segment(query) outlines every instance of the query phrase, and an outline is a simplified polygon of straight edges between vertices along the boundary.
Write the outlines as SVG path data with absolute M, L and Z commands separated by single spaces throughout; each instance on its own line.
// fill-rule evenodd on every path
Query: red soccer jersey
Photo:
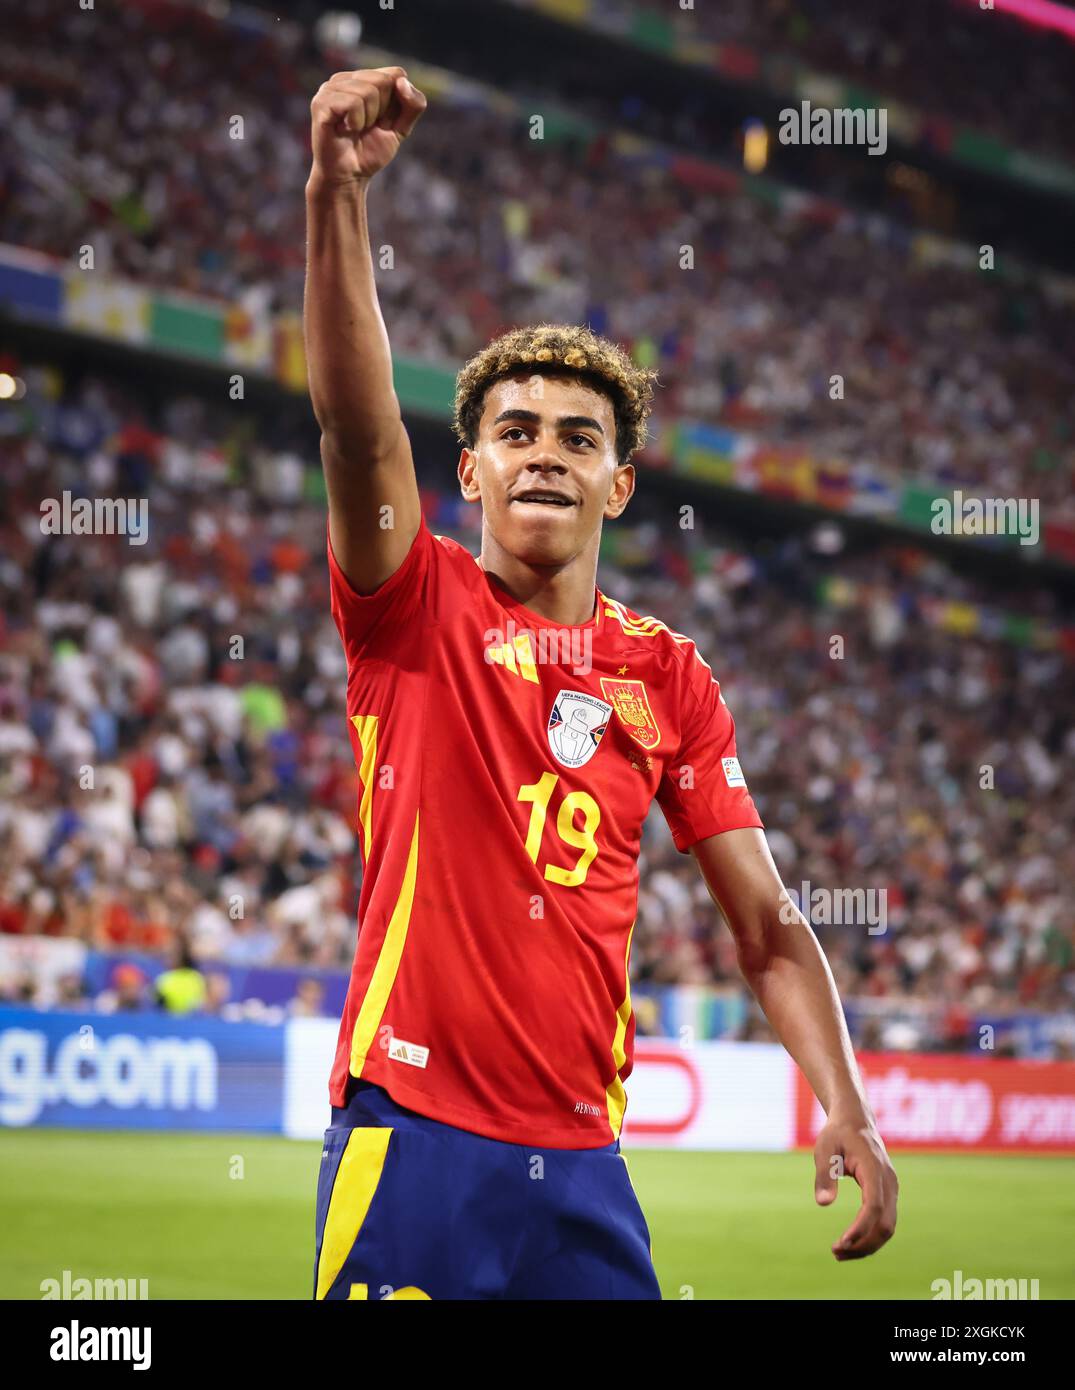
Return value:
M 689 639 L 595 591 L 595 616 L 583 626 L 556 626 L 517 602 L 462 545 L 431 533 L 424 519 L 404 563 L 373 595 L 356 595 L 329 550 L 332 611 L 348 657 L 347 714 L 362 786 L 358 818 L 364 869 L 357 946 L 330 1085 L 331 1104 L 343 1107 L 349 1074 L 381 1085 L 400 1104 L 442 1122 L 507 1142 L 576 1149 L 605 1146 L 620 1134 L 635 1038 L 627 966 L 638 894 L 638 857 L 643 821 L 656 796 L 680 851 L 717 832 L 762 825 L 738 766 L 732 718 L 711 671 Z

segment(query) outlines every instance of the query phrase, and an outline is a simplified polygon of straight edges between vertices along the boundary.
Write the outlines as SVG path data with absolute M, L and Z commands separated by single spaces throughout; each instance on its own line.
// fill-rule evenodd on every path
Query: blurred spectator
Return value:
M 207 970 L 204 976 L 205 992 L 201 1008 L 202 1013 L 215 1016 L 227 1017 L 229 1003 L 231 996 L 231 983 L 227 974 L 217 970 Z
M 161 1006 L 169 1013 L 183 1015 L 204 1009 L 210 999 L 209 980 L 199 969 L 185 942 L 182 942 L 175 952 L 175 965 L 157 976 L 155 983 L 157 997 Z M 218 985 L 215 1002 L 220 1002 Z M 225 987 L 228 980 L 223 976 Z
M 134 1012 L 149 1008 L 153 997 L 148 978 L 140 967 L 132 963 L 120 963 L 112 970 L 110 987 L 98 995 L 94 1002 L 94 1008 L 102 1013 Z
M 320 981 L 310 976 L 299 982 L 295 996 L 288 1005 L 288 1013 L 294 1017 L 320 1017 L 324 1015 L 323 1005 L 324 989 Z

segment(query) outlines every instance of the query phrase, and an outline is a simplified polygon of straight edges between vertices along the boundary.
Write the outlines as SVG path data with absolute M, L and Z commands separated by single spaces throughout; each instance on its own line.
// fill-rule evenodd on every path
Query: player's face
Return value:
M 525 372 L 494 384 L 486 393 L 475 450 L 463 449 L 458 472 L 466 500 L 482 502 L 485 523 L 504 550 L 529 564 L 565 565 L 598 536 L 603 518 L 619 516 L 634 490 L 634 467 L 617 464 L 614 411 L 610 399 L 571 377 L 542 377 Z

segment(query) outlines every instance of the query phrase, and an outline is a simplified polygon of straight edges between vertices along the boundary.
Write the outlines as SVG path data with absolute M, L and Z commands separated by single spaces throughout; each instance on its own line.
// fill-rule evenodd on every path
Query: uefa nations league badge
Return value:
M 555 698 L 548 724 L 548 737 L 551 750 L 559 762 L 566 767 L 577 768 L 588 762 L 595 752 L 607 728 L 612 709 L 611 705 L 591 695 L 576 691 L 561 690 Z

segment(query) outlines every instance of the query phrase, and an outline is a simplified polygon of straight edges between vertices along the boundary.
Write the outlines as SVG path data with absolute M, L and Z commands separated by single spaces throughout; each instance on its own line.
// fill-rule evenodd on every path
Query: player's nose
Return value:
M 557 472 L 566 472 L 566 466 L 561 458 L 549 448 L 542 446 L 530 457 L 526 460 L 525 468 L 532 473 Z

